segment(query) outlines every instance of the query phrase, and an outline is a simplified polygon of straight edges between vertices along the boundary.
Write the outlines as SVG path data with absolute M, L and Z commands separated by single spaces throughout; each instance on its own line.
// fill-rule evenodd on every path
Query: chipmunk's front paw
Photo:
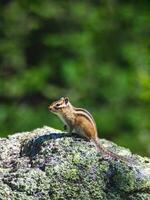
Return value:
M 67 131 L 67 125 L 64 125 L 64 131 Z

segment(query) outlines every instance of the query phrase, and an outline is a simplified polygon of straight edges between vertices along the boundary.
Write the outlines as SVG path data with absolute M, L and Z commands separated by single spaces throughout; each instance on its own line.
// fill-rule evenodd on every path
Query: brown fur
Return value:
M 79 116 L 75 118 L 76 120 L 75 119 L 75 124 L 76 126 L 80 126 L 82 130 L 85 134 L 88 139 L 96 138 L 97 136 L 97 131 L 95 126 L 86 118 L 84 117 L 86 116 L 79 115 L 81 116 L 77 115 Z

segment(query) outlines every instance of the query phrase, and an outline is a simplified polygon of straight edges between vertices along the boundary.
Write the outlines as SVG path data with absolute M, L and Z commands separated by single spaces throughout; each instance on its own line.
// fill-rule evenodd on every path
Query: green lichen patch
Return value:
M 150 194 L 144 193 L 140 193 L 136 192 L 138 193 L 133 194 L 128 197 L 128 199 L 133 200 L 149 200 L 150 198 Z
M 45 173 L 38 169 L 19 169 L 21 170 L 17 170 L 17 172 L 15 172 L 5 175 L 3 179 L 2 179 L 4 183 L 8 185 L 13 191 L 25 192 L 29 195 L 32 195 L 37 192 L 42 190 L 43 188 L 45 191 L 49 189 L 48 183 L 48 179 L 45 174 Z

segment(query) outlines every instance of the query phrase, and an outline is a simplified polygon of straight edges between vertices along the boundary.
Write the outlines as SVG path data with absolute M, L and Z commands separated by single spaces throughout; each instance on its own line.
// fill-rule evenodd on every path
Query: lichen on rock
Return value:
M 47 127 L 43 127 L 30 132 L 18 133 L 5 138 L 0 138 L 0 199 L 5 200 L 23 200 L 27 199 L 31 200 L 64 199 L 101 200 L 120 200 L 124 199 L 139 200 L 150 200 L 150 159 L 141 157 L 136 155 L 132 155 L 130 151 L 111 142 L 104 140 L 100 140 L 101 145 L 115 153 L 124 157 L 130 160 L 129 163 L 113 159 L 96 151 L 95 147 L 91 142 L 79 137 L 72 135 Z

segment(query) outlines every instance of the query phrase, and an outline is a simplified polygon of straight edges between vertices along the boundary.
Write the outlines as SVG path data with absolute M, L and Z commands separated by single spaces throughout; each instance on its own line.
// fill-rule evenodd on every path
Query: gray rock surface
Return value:
M 96 152 L 95 146 L 90 142 L 76 136 L 72 135 L 47 127 L 43 127 L 29 132 L 18 133 L 10 136 L 7 138 L 0 138 L 0 200 L 45 200 L 52 199 L 56 200 L 71 199 L 94 200 L 122 200 L 126 199 L 137 200 L 150 200 L 150 159 L 141 157 L 137 155 L 132 155 L 130 151 L 104 139 L 100 139 L 100 144 L 104 146 L 107 149 L 130 160 L 129 163 L 119 160 L 115 160 L 100 153 Z

